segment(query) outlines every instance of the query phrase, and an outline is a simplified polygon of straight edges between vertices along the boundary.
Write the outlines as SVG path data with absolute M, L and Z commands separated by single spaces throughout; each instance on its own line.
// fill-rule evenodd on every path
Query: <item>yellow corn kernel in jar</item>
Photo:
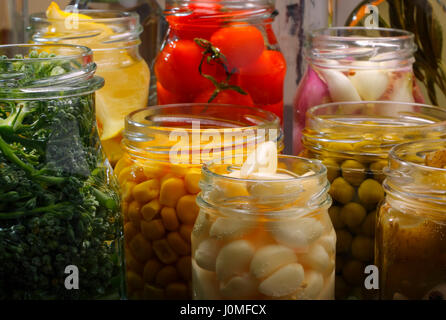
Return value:
M 145 283 L 143 293 L 143 297 L 144 299 L 153 300 L 160 300 L 164 299 L 164 290 L 160 288 L 146 284 Z
M 133 290 L 142 289 L 143 287 L 143 283 L 142 279 L 139 275 L 132 271 L 128 271 L 127 274 L 127 282 L 128 286 L 132 288 Z
M 185 195 L 178 200 L 176 208 L 178 217 L 180 221 L 186 224 L 192 224 L 194 223 L 199 211 L 199 207 L 196 203 L 196 196 L 194 195 Z
M 141 214 L 144 220 L 149 221 L 150 221 L 160 212 L 161 208 L 161 204 L 160 204 L 158 199 L 153 199 L 153 200 L 146 204 L 141 208 Z
M 164 184 L 165 181 L 171 178 L 177 178 L 174 174 L 169 172 L 169 173 L 166 174 L 160 178 L 160 183 L 161 185 Z
M 156 240 L 160 239 L 164 236 L 165 232 L 165 229 L 161 220 L 160 219 L 156 219 L 148 222 L 146 221 L 142 221 L 141 224 L 141 231 L 145 238 L 149 239 L 150 240 Z
M 137 260 L 133 255 L 128 247 L 125 251 L 126 266 L 127 270 L 131 270 L 137 273 L 138 274 L 142 273 L 143 269 L 143 265 L 139 262 Z
M 172 231 L 177 230 L 179 226 L 179 222 L 174 208 L 167 207 L 163 207 L 161 211 L 161 216 L 164 226 L 167 230 Z
M 162 239 L 153 242 L 153 249 L 156 255 L 160 260 L 162 262 L 165 264 L 170 264 L 178 260 L 178 255 L 173 250 L 168 243 L 166 239 Z
M 143 275 L 144 281 L 147 283 L 153 283 L 158 272 L 162 269 L 163 265 L 155 258 L 146 262 L 145 267 L 144 265 Z
M 178 272 L 183 280 L 187 281 L 191 280 L 192 276 L 191 263 L 191 256 L 183 256 L 177 261 L 176 266 Z
M 245 183 L 243 182 L 238 183 L 234 182 L 223 182 L 218 185 L 219 192 L 221 192 L 221 196 L 227 198 L 249 196 L 249 192 L 248 191 Z
M 184 181 L 179 178 L 172 177 L 166 180 L 161 184 L 160 195 L 159 199 L 161 204 L 170 207 L 176 207 L 178 200 L 187 193 L 185 188 Z
M 136 183 L 131 181 L 128 181 L 121 184 L 122 198 L 122 200 L 126 202 L 130 202 L 133 200 L 133 196 L 132 192 L 135 185 L 136 187 Z
M 167 241 L 171 248 L 178 254 L 183 256 L 186 255 L 190 254 L 191 250 L 191 248 L 180 235 L 178 232 L 172 232 L 167 235 Z
M 129 204 L 128 209 L 128 217 L 130 221 L 132 221 L 135 225 L 139 226 L 141 219 L 142 218 L 140 212 L 141 206 L 138 201 L 133 201 Z
M 170 171 L 173 175 L 177 177 L 182 178 L 185 176 L 189 169 L 189 166 L 185 165 L 177 164 L 173 164 L 170 169 Z
M 114 174 L 118 177 L 121 171 L 125 168 L 131 166 L 132 162 L 128 157 L 124 156 L 118 161 L 114 168 Z
M 181 236 L 186 242 L 190 244 L 191 242 L 191 234 L 194 227 L 193 225 L 181 225 L 179 231 L 179 232 Z
M 129 248 L 132 253 L 137 260 L 141 262 L 145 262 L 146 261 L 152 256 L 153 252 L 150 242 L 145 239 L 142 234 L 138 234 L 133 238 L 129 244 Z
M 169 284 L 178 280 L 179 276 L 177 272 L 175 267 L 169 265 L 160 270 L 157 275 L 155 281 L 156 284 L 162 287 L 166 287 Z
M 128 220 L 128 209 L 129 203 L 126 201 L 122 201 L 121 207 L 123 215 L 124 215 L 124 221 L 127 222 Z
M 118 176 L 118 181 L 120 185 L 124 185 L 122 184 L 127 181 L 140 182 L 145 180 L 145 177 L 143 171 L 141 167 L 131 166 L 125 168 L 121 170 Z
M 132 239 L 138 232 L 138 230 L 137 228 L 133 222 L 129 221 L 124 226 L 124 234 L 125 240 L 128 244 Z
M 133 189 L 132 193 L 134 198 L 141 203 L 146 203 L 158 197 L 160 184 L 158 179 L 151 179 L 146 181 L 145 181 L 136 185 Z
M 186 189 L 189 193 L 194 194 L 198 193 L 200 191 L 199 182 L 201 178 L 201 169 L 197 168 L 191 168 L 186 174 L 184 179 L 185 183 Z
M 166 298 L 172 300 L 187 300 L 189 296 L 189 291 L 187 285 L 183 283 L 177 282 L 176 282 L 168 284 L 165 291 L 166 295 Z
M 157 178 L 158 179 L 160 178 L 167 173 L 167 169 L 165 165 L 159 164 L 145 163 L 143 166 L 143 172 L 145 176 L 149 179 Z

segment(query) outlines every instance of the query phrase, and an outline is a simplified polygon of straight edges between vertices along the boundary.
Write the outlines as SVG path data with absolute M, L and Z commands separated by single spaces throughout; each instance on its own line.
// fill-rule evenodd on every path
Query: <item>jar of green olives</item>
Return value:
M 384 177 L 383 168 L 387 167 L 388 155 L 391 148 L 397 144 L 424 139 L 438 139 L 446 136 L 445 124 L 440 121 L 446 120 L 446 110 L 427 105 L 411 103 L 381 101 L 383 102 L 354 102 L 332 103 L 313 107 L 307 113 L 306 127 L 303 132 L 302 142 L 304 147 L 302 155 L 307 157 L 321 160 L 327 168 L 327 173 L 331 186 L 329 192 L 333 200 L 329 213 L 337 235 L 336 256 L 336 299 L 374 299 L 377 295 L 376 290 L 368 290 L 364 287 L 365 267 L 374 263 L 374 246 L 375 222 L 377 209 L 384 198 L 384 191 L 382 184 Z
M 386 195 L 378 214 L 376 234 L 376 256 L 375 261 L 380 273 L 380 299 L 446 300 L 446 151 L 446 140 L 423 140 L 399 145 L 391 150 L 389 157 L 389 165 L 383 185 Z M 444 125 L 438 126 L 445 130 Z

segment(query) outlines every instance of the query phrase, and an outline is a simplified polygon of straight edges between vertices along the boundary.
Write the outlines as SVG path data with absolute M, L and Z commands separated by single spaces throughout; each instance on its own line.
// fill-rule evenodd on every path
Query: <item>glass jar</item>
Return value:
M 378 0 L 373 3 L 376 7 L 374 14 L 381 25 L 390 27 L 403 29 L 414 33 L 415 37 L 414 41 L 418 48 L 414 55 L 415 59 L 414 68 L 414 72 L 419 82 L 421 90 L 428 99 L 430 104 L 442 106 L 446 104 L 446 70 L 443 62 L 446 58 L 446 49 L 444 45 L 437 45 L 445 40 L 446 25 L 443 21 L 446 10 L 446 0 L 429 0 L 394 3 L 394 1 Z M 354 4 L 350 14 L 341 24 L 353 26 L 358 26 L 366 24 L 370 19 L 365 6 L 370 5 L 369 1 L 362 1 Z
M 198 196 L 197 202 L 200 209 L 192 234 L 192 266 L 194 299 L 245 299 L 256 300 L 265 299 L 312 300 L 319 299 L 326 300 L 334 298 L 335 256 L 336 236 L 327 211 L 332 202 L 328 193 L 329 185 L 326 175 L 326 169 L 319 161 L 287 156 L 279 156 L 277 173 L 289 176 L 279 180 L 265 179 L 247 179 L 235 178 L 232 174 L 240 170 L 240 165 L 236 165 L 211 162 L 204 165 L 201 183 L 202 192 Z
M 127 119 L 123 142 L 125 153 L 114 169 L 121 187 L 123 201 L 125 246 L 127 269 L 127 278 L 129 297 L 133 299 L 186 299 L 191 297 L 190 283 L 191 279 L 191 241 L 190 236 L 198 211 L 195 198 L 200 189 L 198 184 L 201 176 L 201 164 L 212 159 L 230 155 L 234 157 L 233 162 L 242 161 L 247 152 L 262 141 L 269 140 L 277 141 L 279 150 L 283 149 L 283 138 L 278 117 L 269 112 L 249 107 L 240 107 L 228 105 L 202 104 L 180 104 L 174 105 L 155 106 L 130 113 Z
M 105 79 L 105 86 L 96 93 L 96 114 L 100 138 L 106 154 L 113 167 L 122 154 L 120 143 L 126 115 L 133 111 L 147 106 L 149 90 L 150 71 L 146 63 L 141 57 L 138 49 L 141 42 L 139 38 L 142 28 L 139 22 L 139 16 L 135 13 L 124 12 L 109 10 L 81 10 L 77 13 L 71 14 L 60 10 L 58 6 L 53 2 L 45 13 L 31 15 L 31 25 L 32 43 L 63 43 L 84 45 L 91 48 L 94 53 L 94 59 L 97 65 L 97 74 Z
M 89 48 L 69 45 L 0 45 L 0 249 L 0 299 L 117 299 L 124 296 L 123 232 L 118 188 L 110 166 L 102 151 L 96 128 L 94 93 L 104 85 L 103 79 L 94 75 L 96 66 L 93 62 L 93 53 Z
M 424 140 L 398 145 L 391 150 L 389 158 L 389 169 L 386 173 L 386 179 L 383 184 L 386 194 L 384 202 L 380 209 L 377 222 L 376 251 L 376 264 L 379 268 L 380 294 L 382 299 L 415 299 L 444 300 L 446 296 L 446 244 L 445 240 L 446 232 L 446 204 L 445 192 L 446 170 L 425 165 L 425 157 L 432 152 L 446 149 L 446 140 Z
M 286 69 L 286 63 L 280 51 L 271 25 L 275 16 L 274 0 L 233 1 L 235 0 L 217 1 L 206 0 L 192 1 L 184 0 L 180 1 L 168 0 L 166 4 L 166 14 L 169 27 L 165 41 L 155 63 L 158 99 L 159 104 L 182 103 L 186 102 L 231 104 L 253 106 L 273 112 L 282 119 L 283 113 L 283 85 Z
M 333 199 L 333 206 L 328 210 L 337 234 L 336 287 L 336 299 L 342 299 L 347 297 L 372 298 L 376 295 L 376 290 L 368 290 L 364 288 L 365 267 L 374 263 L 374 241 L 376 209 L 384 198 L 384 191 L 381 184 L 384 178 L 383 168 L 387 166 L 388 153 L 393 146 L 400 143 L 430 138 L 440 138 L 446 135 L 445 125 L 446 111 L 437 107 L 419 104 L 383 101 L 383 102 L 348 102 L 340 104 L 334 103 L 314 107 L 308 111 L 307 126 L 303 132 L 304 156 L 321 160 L 328 169 L 328 179 L 331 183 L 330 194 Z
M 416 49 L 413 38 L 413 34 L 404 30 L 377 28 L 366 28 L 338 27 L 318 30 L 310 34 L 307 43 L 306 58 L 308 62 L 308 68 L 298 87 L 294 104 L 293 150 L 296 155 L 302 150 L 301 141 L 302 131 L 305 126 L 305 119 L 307 110 L 314 106 L 331 102 L 354 101 L 377 101 L 381 100 L 424 103 L 424 100 L 417 86 L 412 67 L 414 60 L 413 55 Z

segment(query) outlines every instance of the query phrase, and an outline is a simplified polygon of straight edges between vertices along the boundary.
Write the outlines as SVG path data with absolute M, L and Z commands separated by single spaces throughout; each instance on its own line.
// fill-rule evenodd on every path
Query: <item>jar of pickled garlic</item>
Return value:
M 252 300 L 269 299 L 279 299 L 296 300 L 334 299 L 334 290 L 336 235 L 328 213 L 331 202 L 328 192 L 329 184 L 326 175 L 326 168 L 318 161 L 289 156 L 278 156 L 273 143 L 271 149 L 257 158 L 272 162 L 264 164 L 264 168 L 247 164 L 250 159 L 241 166 L 214 162 L 204 164 L 201 185 L 202 191 L 198 196 L 199 212 L 192 234 L 192 264 L 194 299 L 248 299 Z M 262 149 L 264 143 L 257 148 Z
M 96 93 L 96 115 L 101 142 L 108 158 L 113 166 L 122 155 L 120 144 L 126 115 L 135 110 L 146 107 L 149 93 L 150 71 L 146 63 L 141 57 L 139 51 L 140 40 L 139 36 L 143 29 L 139 22 L 139 14 L 109 10 L 80 10 L 73 13 L 61 10 L 56 3 L 52 2 L 45 13 L 39 13 L 31 16 L 30 26 L 31 40 L 35 43 L 60 43 L 84 45 L 92 49 L 97 67 L 97 74 L 105 79 L 105 86 Z
M 307 112 L 307 122 L 302 141 L 304 148 L 302 155 L 321 160 L 328 169 L 328 179 L 331 183 L 330 194 L 333 200 L 329 213 L 337 234 L 336 263 L 336 299 L 353 298 L 367 299 L 376 297 L 376 290 L 366 290 L 364 286 L 365 274 L 365 267 L 374 263 L 374 242 L 376 211 L 384 196 L 382 184 L 384 177 L 383 168 L 387 166 L 388 153 L 393 146 L 400 143 L 429 138 L 440 138 L 446 135 L 445 125 L 442 121 L 446 121 L 446 111 L 437 107 L 420 104 L 384 101 L 382 102 L 368 102 L 332 103 L 314 107 Z
M 380 295 L 382 299 L 411 299 L 446 300 L 446 294 L 446 178 L 446 140 L 436 140 L 411 142 L 399 145 L 390 150 L 389 165 L 383 185 L 386 193 L 384 202 L 380 209 L 377 222 L 376 249 L 376 264 L 379 269 Z
M 407 31 L 394 29 L 351 27 L 338 27 L 318 30 L 310 34 L 307 41 L 307 48 L 305 52 L 308 68 L 298 87 L 294 103 L 293 148 L 294 154 L 298 154 L 302 149 L 301 141 L 302 131 L 305 126 L 305 119 L 307 110 L 314 106 L 331 102 L 354 101 L 377 101 L 381 100 L 424 103 L 424 99 L 417 85 L 412 66 L 414 62 L 413 55 L 416 49 L 414 42 L 414 35 Z
M 286 69 L 286 62 L 280 50 L 271 25 L 275 16 L 274 0 L 252 0 L 248 2 L 235 0 L 200 0 L 196 1 L 182 0 L 167 0 L 165 13 L 169 24 L 167 35 L 154 67 L 157 79 L 158 104 L 182 103 L 186 102 L 231 104 L 253 106 L 273 112 L 282 119 L 283 111 L 283 85 Z
M 242 162 L 248 151 L 259 142 L 267 140 L 275 141 L 280 151 L 283 147 L 283 139 L 279 118 L 273 113 L 254 108 L 212 104 L 180 104 L 174 105 L 155 106 L 131 113 L 127 118 L 123 141 L 124 155 L 118 162 L 115 169 L 121 188 L 124 217 L 124 233 L 127 274 L 128 294 L 131 299 L 191 299 L 191 233 L 199 209 L 196 203 L 196 197 L 200 190 L 201 164 L 212 159 L 232 156 L 232 163 Z

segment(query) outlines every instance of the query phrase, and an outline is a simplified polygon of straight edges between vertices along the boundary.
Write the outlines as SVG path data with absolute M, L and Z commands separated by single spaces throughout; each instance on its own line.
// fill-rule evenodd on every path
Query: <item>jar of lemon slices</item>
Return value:
M 106 154 L 113 167 L 122 154 L 120 146 L 125 116 L 131 112 L 147 105 L 149 91 L 150 71 L 146 63 L 139 54 L 140 36 L 143 29 L 139 22 L 139 16 L 135 13 L 124 12 L 109 10 L 84 10 L 74 13 L 61 10 L 56 3 L 52 2 L 45 13 L 32 14 L 30 23 L 31 41 L 37 43 L 58 43 L 83 45 L 92 48 L 94 55 L 94 59 L 97 65 L 97 74 L 105 79 L 105 86 L 96 93 L 96 114 L 100 138 Z
M 278 150 L 283 149 L 283 139 L 279 118 L 271 112 L 249 107 L 211 104 L 184 104 L 176 105 L 155 106 L 133 112 L 127 117 L 123 140 L 124 156 L 118 161 L 115 170 L 121 189 L 125 225 L 124 230 L 128 292 L 130 299 L 191 299 L 191 234 L 199 209 L 195 199 L 200 191 L 201 164 L 212 159 L 222 159 L 234 163 L 241 163 L 246 154 L 260 142 L 270 140 L 277 142 Z

